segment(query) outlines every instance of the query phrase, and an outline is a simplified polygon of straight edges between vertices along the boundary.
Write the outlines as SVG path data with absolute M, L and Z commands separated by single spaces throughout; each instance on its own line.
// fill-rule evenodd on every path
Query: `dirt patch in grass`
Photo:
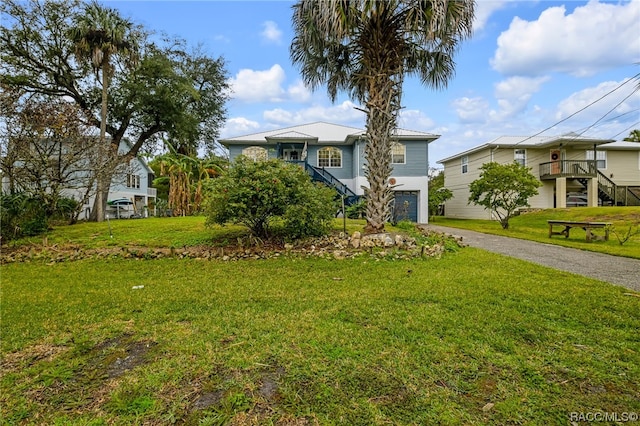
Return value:
M 3 361 L 2 369 L 6 372 L 24 366 L 25 359 L 35 372 L 29 380 L 41 380 L 41 384 L 34 386 L 32 391 L 25 394 L 29 399 L 40 405 L 49 406 L 51 410 L 59 410 L 63 407 L 79 412 L 95 411 L 104 403 L 110 393 L 118 384 L 118 379 L 135 368 L 148 362 L 149 354 L 158 343 L 146 340 L 138 341 L 130 334 L 123 334 L 99 343 L 85 353 L 83 362 L 75 369 L 69 365 L 68 358 L 78 358 L 78 353 L 72 353 L 71 348 L 39 345 L 20 352 L 8 355 Z M 65 371 L 65 374 L 51 375 L 56 371 Z M 42 378 L 54 377 L 48 380 Z
M 640 214 L 604 214 L 606 215 L 591 216 L 583 218 L 586 221 L 612 222 L 619 221 L 617 222 L 625 221 L 633 223 L 637 223 L 640 222 Z
M 45 344 L 38 344 L 19 351 L 4 355 L 0 361 L 0 374 L 4 374 L 17 371 L 19 369 L 31 366 L 32 365 L 41 361 L 51 361 L 56 357 L 69 350 L 70 347 Z

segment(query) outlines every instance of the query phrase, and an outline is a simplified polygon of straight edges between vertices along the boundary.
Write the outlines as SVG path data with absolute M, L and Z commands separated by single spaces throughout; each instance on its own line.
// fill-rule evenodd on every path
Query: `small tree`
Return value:
M 336 192 L 327 187 L 314 184 L 306 172 L 298 166 L 277 160 L 260 161 L 256 162 L 241 155 L 231 166 L 227 173 L 207 183 L 208 193 L 206 199 L 207 224 L 225 224 L 229 222 L 245 225 L 255 237 L 266 238 L 270 237 L 270 227 L 275 220 L 281 220 L 288 237 L 297 238 L 322 235 L 329 231 L 336 208 L 335 201 Z
M 469 203 L 480 205 L 495 212 L 503 229 L 509 229 L 509 219 L 514 216 L 518 208 L 529 206 L 528 199 L 538 193 L 537 189 L 542 184 L 531 174 L 530 169 L 516 162 L 509 164 L 500 164 L 492 162 L 482 165 L 479 179 L 474 180 L 470 185 L 470 192 Z
M 428 186 L 428 199 L 429 215 L 432 217 L 438 214 L 439 209 L 442 204 L 453 197 L 452 191 L 444 187 L 444 171 L 441 171 L 436 174 L 432 174 L 429 179 Z

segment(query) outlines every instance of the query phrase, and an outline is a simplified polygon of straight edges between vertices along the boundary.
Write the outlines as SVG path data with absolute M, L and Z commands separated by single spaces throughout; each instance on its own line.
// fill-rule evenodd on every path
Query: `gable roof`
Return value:
M 367 133 L 364 129 L 322 122 L 316 122 L 285 128 L 283 128 L 224 139 L 220 139 L 219 142 L 224 145 L 231 145 L 252 143 L 257 144 L 262 144 L 279 140 L 294 140 L 302 142 L 306 142 L 344 144 L 350 143 Z M 424 140 L 431 142 L 440 136 L 423 132 L 399 129 L 395 132 L 399 139 L 408 140 Z
M 599 139 L 580 136 L 574 133 L 557 136 L 501 136 L 491 141 L 454 155 L 437 161 L 440 164 L 477 152 L 487 149 L 506 148 L 529 148 L 533 149 L 550 148 L 559 146 L 572 147 L 591 147 L 595 145 L 602 145 L 614 142 L 612 139 Z

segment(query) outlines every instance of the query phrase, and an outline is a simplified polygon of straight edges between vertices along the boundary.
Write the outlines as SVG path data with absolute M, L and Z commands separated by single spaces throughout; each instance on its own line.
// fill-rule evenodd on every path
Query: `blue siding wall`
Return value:
M 238 156 L 242 154 L 242 150 L 249 147 L 255 146 L 259 146 L 266 149 L 268 153 L 268 158 L 276 158 L 275 146 L 270 146 L 251 144 L 246 145 L 232 145 L 228 146 L 229 152 L 229 157 L 231 162 Z
M 406 146 L 405 155 L 405 164 L 393 164 L 393 175 L 400 176 L 426 176 L 428 173 L 428 144 L 425 142 L 415 141 L 409 141 L 407 142 L 401 142 Z
M 339 149 L 342 151 L 342 168 L 327 168 L 326 170 L 338 179 L 351 179 L 354 177 L 353 172 L 353 145 L 349 145 L 345 146 L 332 146 Z M 318 150 L 324 147 L 330 146 L 332 145 L 326 145 L 318 146 L 314 145 L 308 147 L 308 153 L 307 162 L 313 166 L 318 166 Z
M 409 177 L 422 176 L 426 176 L 428 173 L 428 145 L 426 141 L 402 141 L 406 148 L 405 153 L 405 164 L 393 164 L 393 170 L 392 174 L 396 176 L 405 176 Z M 365 164 L 364 153 L 365 142 L 357 142 L 356 145 L 359 150 L 359 158 L 355 158 L 359 163 L 357 166 L 361 171 L 364 164 Z M 359 175 L 363 175 L 362 171 Z
M 342 168 L 327 168 L 329 172 L 339 179 L 353 179 L 358 175 L 363 176 L 362 168 L 365 162 L 364 157 L 364 142 L 357 141 L 354 145 L 309 145 L 307 151 L 307 159 L 308 163 L 314 166 L 318 166 L 317 157 L 318 150 L 326 146 L 334 146 L 342 151 Z M 405 176 L 409 177 L 424 176 L 428 175 L 428 144 L 424 141 L 407 141 L 402 142 L 406 148 L 406 164 L 394 164 L 392 174 L 396 176 Z M 232 145 L 228 147 L 231 162 L 241 153 L 244 148 L 257 145 L 253 144 L 248 144 L 246 145 Z M 269 158 L 276 158 L 275 146 L 271 146 L 259 145 L 267 149 Z M 354 151 L 359 150 L 359 155 Z

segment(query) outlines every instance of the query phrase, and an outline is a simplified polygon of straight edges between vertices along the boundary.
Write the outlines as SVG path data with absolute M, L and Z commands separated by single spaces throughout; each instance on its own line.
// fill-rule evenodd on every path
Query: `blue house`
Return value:
M 322 182 L 335 188 L 345 199 L 347 203 L 352 203 L 365 193 L 363 188 L 369 185 L 364 175 L 364 148 L 366 140 L 366 133 L 364 129 L 319 122 L 291 127 L 273 130 L 225 139 L 218 141 L 229 150 L 230 160 L 234 160 L 238 155 L 244 155 L 256 161 L 275 158 L 297 163 L 304 167 L 314 180 Z M 425 224 L 428 220 L 428 144 L 440 136 L 411 130 L 397 129 L 392 147 L 392 161 L 393 171 L 389 181 L 395 195 L 394 220 L 406 219 Z

